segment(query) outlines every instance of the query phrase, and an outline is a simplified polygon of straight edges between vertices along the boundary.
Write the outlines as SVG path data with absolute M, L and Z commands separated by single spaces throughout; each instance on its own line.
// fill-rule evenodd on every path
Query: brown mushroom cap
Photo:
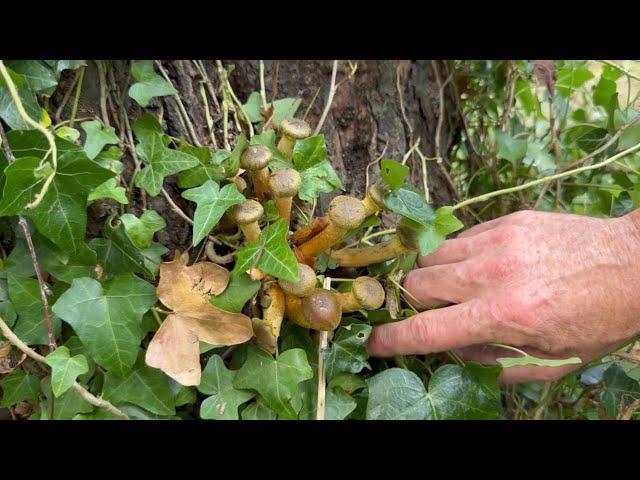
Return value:
M 301 176 L 297 170 L 290 168 L 284 168 L 274 171 L 271 175 L 269 182 L 270 188 L 274 195 L 279 198 L 286 197 L 292 197 L 297 194 L 301 186 Z
M 314 270 L 308 265 L 299 263 L 299 280 L 295 282 L 279 279 L 278 282 L 283 291 L 288 294 L 297 297 L 305 297 L 311 294 L 316 287 L 316 275 Z
M 379 281 L 373 278 L 365 276 L 356 278 L 352 285 L 352 292 L 355 298 L 364 310 L 376 310 L 382 306 L 385 298 L 385 293 L 383 288 Z
M 258 221 L 264 213 L 264 208 L 258 201 L 250 199 L 233 207 L 232 206 L 231 215 L 238 225 L 243 225 Z
M 311 128 L 307 122 L 303 120 L 294 118 L 290 118 L 283 120 L 280 124 L 280 129 L 283 135 L 296 139 L 302 139 L 307 137 L 311 135 Z
M 342 310 L 340 302 L 336 294 L 328 290 L 318 288 L 313 293 L 302 300 L 303 313 L 310 327 L 317 330 L 332 331 L 339 325 L 342 314 Z
M 339 195 L 332 200 L 329 206 L 328 216 L 332 223 L 341 228 L 347 230 L 355 228 L 361 224 L 366 217 L 366 210 L 361 200 L 351 196 Z
M 260 170 L 266 167 L 272 159 L 272 154 L 270 149 L 266 146 L 258 144 L 256 145 L 250 145 L 241 155 L 240 161 L 242 168 L 251 171 Z

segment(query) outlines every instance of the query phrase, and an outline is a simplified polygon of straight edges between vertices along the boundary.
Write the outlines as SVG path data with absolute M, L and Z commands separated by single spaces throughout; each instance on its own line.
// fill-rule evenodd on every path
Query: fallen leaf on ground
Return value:
M 178 254 L 172 262 L 166 262 L 161 265 L 157 295 L 164 305 L 172 309 L 174 313 L 168 315 L 154 336 L 148 347 L 145 360 L 147 365 L 161 370 L 182 385 L 199 385 L 201 376 L 201 369 L 199 355 L 199 342 L 222 346 L 239 344 L 249 340 L 253 334 L 251 320 L 244 314 L 227 312 L 215 307 L 210 302 L 210 297 L 221 294 L 227 286 L 230 276 L 228 271 L 219 265 L 209 262 L 200 262 L 187 267 L 188 253 Z

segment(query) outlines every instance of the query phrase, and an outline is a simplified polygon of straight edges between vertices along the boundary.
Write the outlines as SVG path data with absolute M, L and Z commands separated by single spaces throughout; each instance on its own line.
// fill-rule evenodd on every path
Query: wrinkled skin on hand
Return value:
M 442 307 L 421 312 L 409 319 L 375 328 L 367 346 L 372 356 L 427 353 L 454 350 L 465 359 L 487 364 L 494 364 L 496 357 L 520 356 L 505 349 L 484 345 L 488 343 L 499 343 L 518 347 L 535 356 L 546 358 L 580 357 L 585 364 L 622 346 L 640 332 L 640 209 L 624 217 L 613 219 L 600 219 L 568 214 L 522 211 L 475 226 L 454 239 L 448 240 L 435 252 L 418 260 L 420 268 L 408 273 L 403 285 L 425 308 Z M 500 376 L 501 382 L 546 381 L 558 379 L 581 365 L 569 365 L 560 367 L 517 366 L 505 369 Z

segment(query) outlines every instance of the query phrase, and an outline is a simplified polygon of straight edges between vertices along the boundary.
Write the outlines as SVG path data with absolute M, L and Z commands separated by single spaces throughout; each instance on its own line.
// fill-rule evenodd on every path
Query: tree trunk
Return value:
M 435 141 L 439 112 L 439 85 L 434 68 L 435 64 L 441 83 L 446 80 L 447 67 L 445 62 L 419 61 L 366 61 L 340 61 L 336 80 L 337 90 L 321 132 L 326 136 L 330 160 L 344 184 L 346 193 L 360 197 L 365 193 L 368 178 L 370 185 L 379 175 L 378 159 L 385 158 L 400 160 L 416 141 L 420 138 L 420 149 L 428 157 L 436 157 Z M 303 100 L 296 116 L 301 117 L 315 98 L 307 117 L 308 122 L 315 128 L 325 107 L 330 86 L 333 62 L 321 60 L 265 61 L 265 83 L 267 99 L 298 96 Z M 179 92 L 198 139 L 204 146 L 213 144 L 207 126 L 205 108 L 201 93 L 202 77 L 192 60 L 162 61 L 172 82 Z M 170 206 L 163 195 L 145 200 L 166 219 L 168 227 L 157 236 L 169 249 L 183 249 L 189 245 L 191 236 L 190 227 Z M 108 101 L 106 109 L 100 108 L 100 82 L 96 64 L 89 61 L 78 116 L 93 115 L 108 117 L 112 126 L 122 126 L 122 119 L 116 119 Z M 259 61 L 224 61 L 225 66 L 235 65 L 229 77 L 232 88 L 241 102 L 245 102 L 251 92 L 260 90 Z M 428 183 L 431 203 L 436 206 L 451 204 L 456 199 L 445 174 L 446 159 L 443 164 L 427 161 Z M 169 96 L 154 102 L 156 113 L 162 114 L 164 126 L 170 135 L 191 140 L 187 127 L 174 97 Z M 125 95 L 130 81 L 129 62 L 113 62 L 113 83 L 107 76 L 107 90 L 115 101 L 117 88 L 131 119 L 139 116 L 140 108 Z M 441 155 L 445 156 L 452 136 L 457 133 L 457 116 L 445 115 L 440 133 Z M 189 215 L 193 215 L 193 205 L 180 197 L 175 178 L 170 176 L 164 184 L 176 203 Z M 214 134 L 219 147 L 222 143 L 222 113 L 216 102 L 209 98 L 209 110 L 214 122 Z M 219 74 L 214 61 L 204 61 L 210 85 L 216 91 L 217 103 L 221 102 Z M 422 170 L 420 158 L 414 154 L 408 161 L 411 171 L 410 181 L 422 189 Z M 239 132 L 233 116 L 229 116 L 231 145 Z M 128 183 L 133 170 L 133 162 L 127 154 L 125 179 Z M 145 199 L 138 195 L 134 198 L 133 211 L 139 214 Z M 325 211 L 331 195 L 322 195 L 318 206 L 320 214 Z M 54 105 L 61 100 L 64 88 L 60 88 L 58 94 L 51 100 Z M 101 212 L 93 210 L 94 225 L 99 225 Z M 61 118 L 70 118 L 68 105 Z M 449 105 L 445 105 L 445 113 L 453 110 Z M 351 65 L 358 66 L 353 76 Z

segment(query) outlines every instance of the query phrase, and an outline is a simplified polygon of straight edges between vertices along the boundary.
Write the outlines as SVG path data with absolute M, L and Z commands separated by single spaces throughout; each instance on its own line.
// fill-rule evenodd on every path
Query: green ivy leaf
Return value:
M 236 263 L 232 275 L 237 276 L 253 267 L 257 268 L 277 278 L 292 281 L 298 281 L 299 277 L 297 258 L 287 243 L 288 224 L 285 220 L 281 219 L 265 228 L 260 235 L 260 244 L 249 243 L 238 251 Z
M 449 235 L 464 228 L 464 224 L 454 215 L 452 206 L 445 206 L 437 209 L 435 213 L 436 216 L 435 221 L 435 226 L 438 233 L 444 237 Z
M 413 372 L 399 368 L 390 368 L 375 375 L 367 380 L 369 395 L 366 412 L 366 420 L 424 420 L 429 416 L 430 408 L 426 390 L 420 378 Z
M 556 87 L 558 91 L 562 96 L 567 97 L 577 90 L 581 86 L 595 76 L 589 70 L 586 62 L 569 62 L 559 69 L 556 83 Z
M 224 291 L 219 295 L 211 298 L 210 302 L 215 307 L 228 312 L 236 313 L 240 313 L 247 301 L 255 295 L 261 286 L 261 281 L 253 280 L 246 272 L 239 275 L 232 276 L 229 283 Z
M 148 116 L 136 121 L 132 127 L 139 141 L 136 149 L 139 155 L 148 163 L 138 174 L 135 179 L 136 186 L 144 189 L 152 196 L 157 196 L 161 191 L 163 181 L 165 177 L 196 166 L 199 162 L 197 158 L 182 151 L 170 149 L 164 144 L 162 134 L 150 130 L 147 124 L 149 120 Z
M 383 159 L 380 164 L 381 177 L 391 189 L 393 191 L 397 190 L 403 185 L 406 178 L 409 173 L 409 167 L 393 160 Z
M 567 129 L 563 133 L 563 143 L 567 145 L 575 145 L 579 148 L 588 153 L 590 153 L 594 151 L 604 144 L 608 139 L 608 132 L 606 129 L 593 125 L 584 124 L 580 125 L 576 125 Z
M 618 364 L 613 364 L 603 374 L 603 382 L 604 387 L 601 396 L 601 401 L 607 415 L 610 419 L 617 419 L 620 411 L 625 409 L 631 403 L 636 400 L 640 399 L 640 383 L 627 375 L 622 367 Z
M 119 140 L 115 132 L 114 127 L 104 127 L 100 120 L 84 121 L 81 125 L 86 134 L 86 138 L 84 146 L 84 151 L 90 159 L 95 159 L 106 145 L 111 145 L 118 144 Z
M 405 183 L 402 187 L 395 191 L 385 194 L 383 198 L 383 202 L 388 209 L 423 225 L 428 226 L 436 219 L 435 214 L 432 208 L 426 201 L 424 194 L 410 184 Z
M 326 160 L 327 154 L 327 150 L 325 142 L 325 138 L 322 134 L 303 139 L 296 142 L 294 149 L 294 155 L 293 162 L 296 170 L 300 171 L 314 166 Z
M 239 170 L 240 166 L 240 158 L 245 149 L 249 146 L 249 142 L 244 134 L 241 134 L 236 141 L 236 145 L 232 151 L 230 156 L 223 161 L 222 165 L 224 168 L 226 178 L 230 178 L 236 176 Z
M 123 402 L 137 405 L 153 413 L 160 415 L 175 415 L 174 396 L 170 386 L 168 377 L 159 370 L 146 366 L 142 355 L 140 355 L 133 370 L 127 375 L 122 377 L 110 372 L 106 372 L 103 393 L 104 398 L 116 404 Z
M 306 353 L 301 349 L 291 349 L 284 352 L 276 359 L 260 348 L 250 345 L 248 349 L 248 358 L 237 373 L 233 384 L 235 388 L 255 390 L 264 400 L 269 408 L 275 411 L 281 418 L 296 419 L 299 409 L 294 408 L 291 401 L 298 394 L 300 382 L 313 378 L 313 372 L 307 360 Z
M 55 73 L 47 64 L 40 60 L 7 60 L 4 64 L 14 72 L 22 76 L 31 90 L 38 93 L 44 93 L 49 97 L 53 92 L 58 84 L 57 78 Z
M 5 376 L 0 381 L 0 387 L 2 387 L 3 396 L 0 402 L 0 407 L 7 408 L 15 405 L 19 402 L 27 400 L 32 401 L 37 399 L 40 391 L 40 383 L 37 377 L 31 374 L 27 374 L 24 370 L 17 370 Z
M 254 145 L 258 144 L 266 146 L 269 148 L 272 154 L 272 160 L 269 165 L 270 169 L 285 168 L 291 168 L 291 162 L 285 158 L 277 148 L 276 141 L 276 130 L 271 129 L 258 135 L 254 135 L 250 140 L 250 145 Z
M 54 420 L 71 420 L 77 415 L 92 412 L 95 408 L 81 397 L 79 393 L 74 389 L 69 389 L 68 391 L 55 399 Z M 51 413 L 50 409 L 52 404 L 51 400 L 52 396 L 50 376 L 41 381 L 41 388 L 46 397 L 45 401 L 40 402 L 40 420 L 49 420 Z
M 121 220 L 125 230 L 126 235 L 137 248 L 142 250 L 150 246 L 152 242 L 154 234 L 166 227 L 166 221 L 154 210 L 145 210 L 140 218 L 128 213 L 121 216 Z
M 428 417 L 434 419 L 495 419 L 500 418 L 500 390 L 497 382 L 497 378 L 500 372 L 500 367 L 490 366 L 483 366 L 470 362 L 465 367 L 449 364 L 441 367 L 435 371 L 429 382 L 428 398 L 430 407 Z
M 556 166 L 554 158 L 548 153 L 548 145 L 538 142 L 529 142 L 527 148 L 527 154 L 523 161 L 524 165 L 532 165 L 536 167 L 539 172 L 553 172 Z
M 284 99 L 279 99 L 272 103 L 267 103 L 267 109 L 274 107 L 273 119 L 272 121 L 273 125 L 278 126 L 283 119 L 293 117 L 298 109 L 301 102 L 301 98 L 282 98 Z M 243 107 L 249 118 L 252 123 L 259 123 L 265 120 L 262 115 L 262 102 L 260 92 L 252 92 Z
M 242 420 L 274 420 L 277 418 L 277 414 L 272 410 L 265 406 L 262 401 L 258 400 L 250 404 L 242 410 L 241 416 Z
M 353 323 L 347 326 L 340 327 L 335 336 L 330 348 L 325 352 L 326 378 L 329 380 L 342 373 L 358 373 L 365 368 L 370 369 L 368 362 L 368 352 L 364 345 L 373 329 L 370 325 Z
M 74 383 L 79 376 L 88 372 L 89 368 L 86 358 L 82 355 L 70 356 L 70 352 L 68 348 L 64 346 L 60 346 L 46 357 L 45 361 L 52 368 L 51 384 L 54 396 L 59 397 L 67 391 Z
M 546 359 L 540 358 L 530 355 L 519 357 L 504 357 L 496 358 L 496 360 L 503 368 L 507 368 L 515 366 L 524 366 L 531 365 L 547 367 L 558 367 L 566 365 L 581 364 L 582 360 L 578 357 L 572 357 L 565 359 Z
M 211 180 L 207 180 L 202 186 L 184 191 L 182 197 L 197 204 L 194 216 L 193 237 L 192 242 L 194 246 L 198 245 L 218 222 L 227 209 L 244 201 L 245 197 L 238 191 L 235 183 L 231 183 L 226 185 L 221 188 Z
M 209 360 L 205 368 L 202 373 L 201 382 L 197 389 L 202 393 L 210 396 L 202 402 L 200 409 L 200 415 L 202 419 L 225 420 L 238 420 L 238 407 L 253 398 L 254 394 L 251 391 L 235 389 L 233 385 L 237 372 L 227 369 L 221 357 L 217 355 L 213 355 Z
M 86 223 L 86 207 L 89 191 L 116 174 L 99 166 L 90 160 L 82 152 L 69 152 L 62 155 L 58 160 L 58 170 L 47 192 L 38 206 L 33 209 L 25 209 L 26 205 L 34 200 L 46 179 L 33 175 L 41 160 L 33 156 L 20 158 L 5 170 L 6 182 L 0 207 L 0 216 L 23 215 L 32 219 L 39 232 L 65 251 L 76 254 L 87 248 L 84 242 Z
M 31 345 L 49 345 L 48 333 L 44 317 L 44 310 L 41 297 L 39 284 L 37 280 L 33 278 L 19 278 L 10 274 L 8 277 L 8 284 L 9 298 L 18 316 L 17 322 L 15 324 L 14 333 L 24 342 Z M 60 332 L 60 319 L 54 316 L 52 320 L 54 331 L 58 336 Z
M 514 163 L 524 158 L 527 152 L 527 140 L 519 140 L 512 137 L 507 133 L 500 131 L 496 131 L 495 134 L 496 140 L 498 147 L 498 157 Z
M 195 167 L 179 172 L 178 181 L 178 186 L 183 189 L 197 187 L 209 180 L 219 182 L 226 178 L 225 169 L 222 163 L 231 156 L 231 152 L 225 149 L 221 149 L 212 154 L 211 149 L 205 146 L 201 147 L 196 147 L 189 145 L 182 145 L 180 150 L 195 157 L 200 162 Z
M 415 233 L 421 255 L 427 255 L 433 252 L 443 244 L 446 238 L 442 233 L 440 233 L 435 223 L 429 223 L 425 225 L 406 217 L 401 218 L 401 224 L 412 229 Z
M 136 82 L 129 89 L 129 96 L 135 100 L 141 107 L 147 107 L 152 98 L 170 95 L 177 95 L 178 93 L 174 87 L 162 77 L 155 72 L 152 60 L 142 60 L 131 63 L 131 72 Z
M 128 201 L 125 188 L 119 185 L 117 180 L 115 178 L 111 178 L 98 186 L 92 190 L 87 199 L 88 203 L 92 202 L 99 199 L 109 198 L 114 200 L 121 204 L 126 205 Z
M 72 143 L 77 143 L 80 137 L 80 133 L 77 129 L 70 127 L 66 126 L 62 126 L 55 130 L 55 135 L 63 139 Z
M 50 125 L 51 121 L 46 110 L 42 109 L 39 104 L 36 96 L 36 92 L 31 89 L 24 76 L 18 74 L 9 69 L 7 69 L 11 78 L 16 86 L 19 96 L 27 113 L 30 117 L 46 126 Z M 5 86 L 4 81 L 0 79 L 0 116 L 12 130 L 32 130 L 32 127 L 24 121 L 18 111 L 9 91 Z
M 89 242 L 89 246 L 96 251 L 98 257 L 104 268 L 106 278 L 110 278 L 118 274 L 129 272 L 139 273 L 146 276 L 155 277 L 154 271 L 158 269 L 150 269 L 145 254 L 134 245 L 126 234 L 122 223 L 115 227 L 111 224 L 113 219 L 109 218 L 105 223 L 103 227 L 105 238 L 94 238 Z
M 343 184 L 341 180 L 337 175 L 331 164 L 327 161 L 323 161 L 313 166 L 300 171 L 301 179 L 301 187 L 298 196 L 301 200 L 308 202 L 313 202 L 322 193 L 330 193 L 337 189 L 344 189 Z
M 129 273 L 119 275 L 102 285 L 96 280 L 89 278 L 76 278 L 69 289 L 63 293 L 53 307 L 53 311 L 72 327 L 95 361 L 103 367 L 119 375 L 126 375 L 132 368 L 136 360 L 142 338 L 141 323 L 143 314 L 156 303 L 155 287 Z

